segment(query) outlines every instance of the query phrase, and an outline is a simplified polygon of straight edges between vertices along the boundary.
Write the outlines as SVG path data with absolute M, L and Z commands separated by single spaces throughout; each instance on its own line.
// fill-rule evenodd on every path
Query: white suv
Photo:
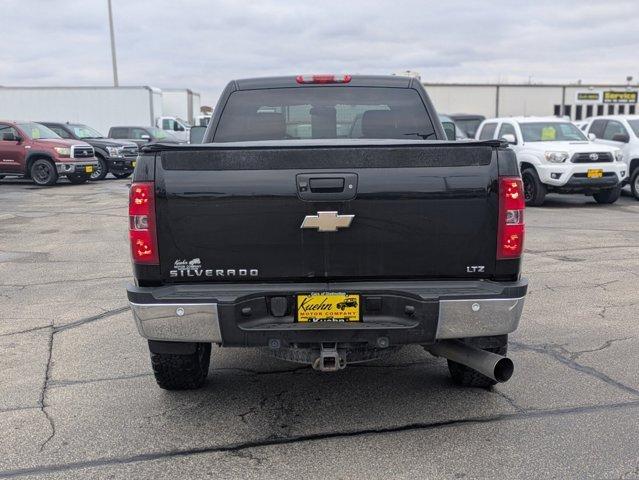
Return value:
M 619 148 L 590 142 L 583 132 L 570 121 L 552 117 L 511 117 L 484 120 L 475 135 L 478 140 L 499 139 L 507 141 L 515 152 L 521 169 L 524 186 L 526 204 L 532 206 L 542 206 L 547 192 L 568 193 L 582 193 L 593 196 L 598 203 L 606 204 L 613 203 L 619 198 L 622 185 L 628 173 L 628 167 L 622 160 L 623 154 Z
M 623 153 L 623 158 L 628 168 L 630 185 L 633 196 L 639 200 L 639 115 L 613 115 L 607 116 L 595 117 L 588 120 L 588 124 L 584 131 L 589 134 L 593 134 L 592 138 L 595 143 L 616 147 L 621 149 Z

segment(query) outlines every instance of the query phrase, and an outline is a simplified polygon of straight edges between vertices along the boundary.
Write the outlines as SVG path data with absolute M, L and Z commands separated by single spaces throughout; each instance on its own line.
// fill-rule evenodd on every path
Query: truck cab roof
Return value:
M 409 88 L 415 83 L 420 83 L 417 79 L 409 77 L 386 75 L 347 75 L 351 79 L 346 82 L 332 82 L 300 83 L 297 79 L 301 76 L 289 76 L 267 77 L 240 79 L 232 81 L 237 90 L 248 90 L 273 88 L 296 87 L 305 88 L 317 86 L 343 86 L 347 84 L 350 86 L 370 86 L 404 88 Z M 322 75 L 322 77 L 328 77 L 331 75 Z M 301 77 L 307 77 L 305 74 Z

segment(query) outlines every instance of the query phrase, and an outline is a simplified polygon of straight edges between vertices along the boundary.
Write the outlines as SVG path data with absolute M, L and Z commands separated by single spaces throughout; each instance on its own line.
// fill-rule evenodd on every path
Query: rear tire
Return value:
M 128 178 L 132 173 L 133 172 L 122 172 L 114 171 L 116 172 L 111 171 L 112 174 L 115 178 L 120 179 Z
M 630 183 L 632 195 L 633 195 L 635 199 L 639 200 L 639 167 L 637 167 L 632 173 Z
M 190 354 L 155 353 L 151 351 L 151 361 L 156 381 L 160 388 L 167 390 L 187 390 L 200 388 L 204 385 L 208 372 L 210 362 L 211 344 L 207 343 L 197 343 L 195 346 L 195 352 Z
M 34 161 L 30 168 L 30 175 L 32 180 L 39 186 L 52 186 L 57 182 L 58 178 L 57 170 L 55 164 L 50 160 L 41 158 Z
M 97 155 L 96 156 L 98 162 L 98 166 L 94 168 L 94 169 L 90 176 L 90 181 L 96 181 L 103 180 L 109 172 L 107 161 L 102 157 Z
M 524 187 L 525 206 L 541 206 L 544 202 L 547 191 L 546 186 L 541 182 L 535 168 L 527 168 L 522 173 L 522 179 Z
M 595 193 L 593 197 L 597 203 L 602 204 L 610 204 L 614 203 L 619 199 L 621 192 L 621 187 L 615 187 L 615 188 Z
M 482 374 L 471 368 L 453 361 L 447 360 L 449 372 L 454 382 L 459 385 L 467 387 L 482 388 L 490 388 L 498 382 Z M 485 337 L 474 339 L 468 339 L 464 342 L 490 352 L 505 356 L 507 353 L 507 337 Z M 497 345 L 488 347 L 482 345 L 489 345 L 492 344 Z

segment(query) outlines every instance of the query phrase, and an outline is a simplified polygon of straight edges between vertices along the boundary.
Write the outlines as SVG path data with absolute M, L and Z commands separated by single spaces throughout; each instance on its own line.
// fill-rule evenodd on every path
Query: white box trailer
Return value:
M 201 101 L 200 94 L 188 89 L 162 89 L 163 112 L 163 116 L 168 116 L 180 118 L 193 125 L 196 117 L 200 114 Z
M 162 90 L 146 86 L 139 87 L 0 87 L 0 119 L 82 123 L 91 126 L 107 136 L 110 127 L 120 125 L 129 125 L 152 126 L 156 124 L 156 119 L 163 116 L 162 101 Z

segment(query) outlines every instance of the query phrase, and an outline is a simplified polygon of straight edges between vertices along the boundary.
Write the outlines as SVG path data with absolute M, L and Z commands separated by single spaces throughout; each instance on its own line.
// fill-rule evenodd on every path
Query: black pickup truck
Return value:
M 156 380 L 163 389 L 184 389 L 202 387 L 208 372 L 212 344 L 233 347 L 260 347 L 281 359 L 310 364 L 319 371 L 338 371 L 349 363 L 375 359 L 408 345 L 420 345 L 436 356 L 447 358 L 452 379 L 463 385 L 487 387 L 510 378 L 514 365 L 506 355 L 508 334 L 518 327 L 528 283 L 520 274 L 524 230 L 522 185 L 515 154 L 499 141 L 449 142 L 423 86 L 413 78 L 386 76 L 300 76 L 232 81 L 224 90 L 201 145 L 154 144 L 143 148 L 133 176 L 129 203 L 130 235 L 135 284 L 128 287 L 128 297 L 140 334 L 148 340 Z

